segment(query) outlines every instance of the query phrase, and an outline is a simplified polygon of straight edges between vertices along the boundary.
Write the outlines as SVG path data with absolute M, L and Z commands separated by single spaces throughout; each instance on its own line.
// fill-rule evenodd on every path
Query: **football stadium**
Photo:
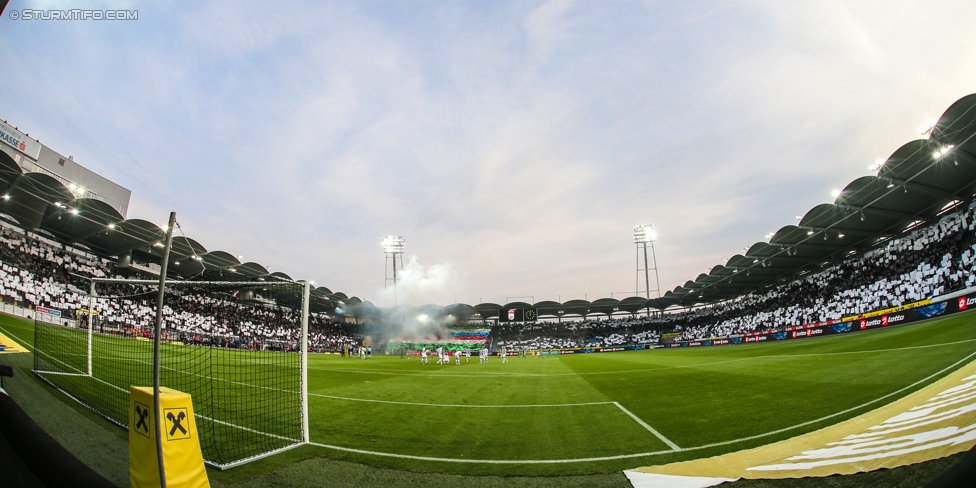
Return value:
M 118 183 L 33 138 L 13 120 L 0 122 L 0 486 L 467 486 L 774 487 L 801 486 L 969 486 L 976 477 L 976 201 L 976 94 L 958 93 L 939 115 L 899 146 L 872 148 L 890 153 L 832 195 L 762 239 L 672 286 L 657 273 L 670 265 L 657 255 L 662 238 L 652 224 L 633 227 L 633 291 L 575 296 L 506 296 L 504 300 L 416 302 L 407 285 L 416 264 L 400 235 L 345 237 L 387 259 L 383 291 L 346 289 L 342 282 L 312 281 L 313 268 L 289 276 L 269 255 L 248 260 L 221 244 L 194 238 L 207 224 L 181 219 L 184 202 L 173 198 L 168 221 L 127 217 L 140 197 Z M 295 238 L 264 231 L 283 261 L 299 260 L 287 251 Z M 49 21 L 51 12 L 12 6 L 18 15 Z M 158 171 L 135 163 L 136 179 Z M 354 258 L 328 254 L 326 262 Z

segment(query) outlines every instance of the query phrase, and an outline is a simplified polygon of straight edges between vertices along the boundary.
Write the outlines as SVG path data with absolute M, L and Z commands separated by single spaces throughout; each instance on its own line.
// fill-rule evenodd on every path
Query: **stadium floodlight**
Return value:
M 652 269 L 655 274 L 657 287 L 656 291 L 659 298 L 660 296 L 660 286 L 656 260 L 656 254 L 654 250 L 654 243 L 657 239 L 658 235 L 652 225 L 648 224 L 634 226 L 633 234 L 637 252 L 636 261 L 635 286 L 635 295 L 640 296 L 639 284 L 641 271 L 643 271 L 645 280 L 645 298 L 650 299 L 649 273 Z M 651 247 L 651 254 L 653 261 L 653 269 L 649 264 L 648 260 L 647 247 L 649 243 Z M 640 261 L 640 256 L 643 251 L 643 268 L 641 268 Z
M 405 240 L 402 236 L 385 236 L 381 243 L 386 253 L 403 253 Z
M 842 193 L 841 190 L 835 189 L 831 192 L 831 195 L 835 198 L 839 197 L 841 194 Z
M 642 243 L 653 242 L 657 240 L 657 235 L 652 225 L 646 224 L 642 225 L 634 226 L 634 242 L 638 244 Z
M 394 293 L 394 306 L 397 306 L 397 255 L 401 256 L 400 263 L 400 267 L 402 271 L 402 256 L 404 249 L 405 239 L 401 236 L 395 236 L 389 235 L 384 237 L 381 243 L 388 262 L 392 257 L 392 281 Z M 385 270 L 385 282 L 389 284 L 390 278 L 386 267 Z
M 868 167 L 870 172 L 876 173 L 885 165 L 886 161 L 885 159 L 879 158 L 872 164 Z
M 940 159 L 950 152 L 954 147 L 954 145 L 949 145 L 941 148 L 937 151 L 933 153 L 933 157 L 936 159 Z

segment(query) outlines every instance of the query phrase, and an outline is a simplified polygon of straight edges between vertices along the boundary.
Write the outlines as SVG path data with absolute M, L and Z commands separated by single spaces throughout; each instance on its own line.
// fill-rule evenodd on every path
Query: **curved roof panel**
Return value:
M 946 110 L 932 129 L 931 136 L 933 140 L 945 145 L 961 146 L 965 144 L 971 144 L 976 137 L 976 94 L 971 94 L 957 100 Z
M 588 314 L 590 310 L 590 301 L 578 299 L 576 300 L 570 300 L 563 303 L 563 308 L 564 314 L 571 315 L 580 315 L 584 316 Z
M 27 230 L 31 231 L 39 227 L 49 206 L 64 205 L 74 199 L 73 195 L 61 182 L 50 176 L 40 173 L 28 173 L 17 178 L 12 186 L 0 202 L 0 211 L 14 217 L 20 226 Z
M 48 206 L 45 217 L 39 227 L 53 234 L 60 241 L 73 244 L 99 232 L 106 233 L 110 230 L 109 225 L 115 225 L 125 220 L 121 214 L 110 205 L 100 200 L 89 198 L 76 199 L 65 206 Z
M 238 273 L 248 276 L 260 277 L 267 276 L 270 274 L 266 268 L 261 265 L 257 263 L 251 262 L 242 263 L 242 264 L 236 268 Z
M 547 316 L 559 316 L 562 309 L 562 304 L 558 302 L 554 301 L 542 301 L 534 303 L 534 307 L 540 316 L 546 315 Z
M 212 251 L 202 255 L 203 262 L 207 268 L 228 269 L 235 268 L 241 264 L 237 258 L 231 254 L 224 251 L 218 251 Z
M 117 256 L 138 248 L 148 248 L 156 243 L 160 243 L 165 238 L 165 234 L 156 224 L 140 219 L 130 219 L 117 224 L 111 229 L 104 233 L 97 233 L 85 238 L 82 242 L 92 249 L 107 255 Z
M 625 298 L 619 302 L 619 306 L 620 310 L 629 312 L 634 313 L 646 308 L 647 306 L 648 299 L 643 297 L 634 296 Z
M 3 151 L 0 151 L 0 194 L 6 195 L 13 186 L 16 181 L 23 173 L 20 167 L 13 159 L 10 155 Z
M 274 277 L 279 278 L 290 281 L 294 281 L 290 276 L 282 272 L 274 272 L 269 275 Z
M 474 304 L 474 308 L 483 319 L 487 319 L 493 317 L 497 317 L 499 313 L 501 306 L 494 303 L 487 302 L 475 305 Z
M 609 315 L 618 310 L 618 308 L 620 301 L 612 298 L 602 298 L 592 302 L 590 306 L 590 312 L 595 313 L 601 313 Z

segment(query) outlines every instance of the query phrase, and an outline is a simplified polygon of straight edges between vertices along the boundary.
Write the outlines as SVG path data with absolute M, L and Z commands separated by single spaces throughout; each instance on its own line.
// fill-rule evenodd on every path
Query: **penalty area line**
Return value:
M 486 460 L 472 459 L 444 458 L 411 455 L 364 450 L 313 442 L 308 442 L 309 445 L 335 450 L 360 454 L 394 458 L 436 462 L 483 464 L 560 464 L 617 460 L 650 455 L 670 453 L 674 451 L 669 450 L 627 455 L 571 459 L 533 460 L 504 460 L 490 459 Z
M 648 424 L 617 402 L 612 402 L 613 404 L 639 424 L 659 439 L 670 447 L 672 451 L 681 451 L 681 448 L 674 443 Z
M 436 462 L 486 464 L 558 464 L 609 461 L 645 457 L 691 451 L 695 451 L 734 444 L 779 434 L 795 429 L 814 424 L 849 413 L 884 400 L 915 387 L 956 368 L 960 365 L 976 356 L 974 352 L 941 370 L 898 390 L 853 407 L 812 420 L 769 432 L 720 442 L 691 447 L 648 452 L 598 457 L 567 459 L 537 460 L 487 460 L 443 458 L 410 455 L 366 450 L 337 446 L 309 441 L 309 445 L 335 450 L 360 454 L 394 458 Z
M 313 393 L 309 393 L 310 396 L 340 400 L 345 401 L 350 401 L 375 403 L 401 405 L 435 407 L 464 408 L 535 408 L 558 407 L 568 407 L 615 404 L 617 402 L 591 402 L 579 403 L 557 404 L 523 404 L 501 405 L 454 404 L 442 404 L 409 402 L 369 399 L 365 399 L 345 397 Z

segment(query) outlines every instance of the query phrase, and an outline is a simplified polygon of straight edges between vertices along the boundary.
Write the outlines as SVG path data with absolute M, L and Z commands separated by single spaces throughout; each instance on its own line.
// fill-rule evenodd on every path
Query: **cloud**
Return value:
M 663 289 L 681 284 L 830 198 L 829 191 L 867 172 L 867 165 L 915 137 L 914 128 L 972 90 L 976 69 L 976 49 L 966 35 L 976 24 L 972 2 L 821 2 L 810 4 L 754 2 L 716 6 L 709 3 L 596 4 L 558 1 L 533 3 L 417 4 L 379 8 L 358 2 L 266 7 L 253 3 L 231 9 L 216 1 L 184 6 L 139 2 L 139 21 L 126 23 L 5 22 L 0 45 L 10 55 L 2 117 L 134 191 L 129 217 L 161 222 L 175 209 L 186 233 L 211 250 L 224 250 L 350 295 L 363 296 L 383 288 L 381 236 L 392 233 L 407 237 L 407 251 L 437 265 L 419 265 L 405 294 L 418 301 L 500 302 L 511 296 L 594 298 L 628 290 L 634 282 L 633 224 L 654 223 L 662 235 L 656 246 Z
M 433 303 L 447 304 L 452 303 L 452 294 L 456 293 L 460 285 L 460 274 L 451 263 L 440 263 L 428 266 L 421 265 L 416 256 L 411 256 L 409 260 L 397 274 L 396 287 L 392 286 L 392 281 L 389 286 L 378 291 L 379 299 L 374 303 L 379 306 L 392 306 L 396 303 L 416 306 Z M 392 280 L 392 269 L 388 277 Z

